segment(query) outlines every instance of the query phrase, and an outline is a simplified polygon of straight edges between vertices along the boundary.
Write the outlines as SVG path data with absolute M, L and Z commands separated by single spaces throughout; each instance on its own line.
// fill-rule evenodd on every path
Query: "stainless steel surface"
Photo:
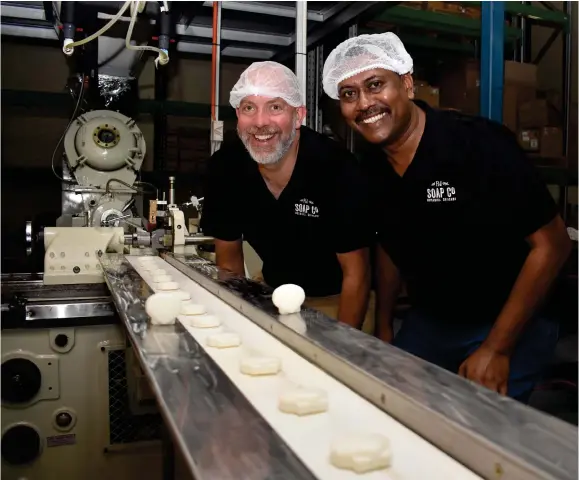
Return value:
M 25 305 L 25 312 L 27 321 L 54 319 L 83 318 L 103 317 L 114 316 L 116 313 L 113 305 L 110 299 L 102 298 L 95 301 L 77 301 L 73 302 L 64 300 L 54 301 L 46 301 L 42 302 L 36 301 Z
M 115 303 L 143 369 L 148 378 L 164 418 L 195 480 L 238 479 L 264 480 L 269 479 L 314 479 L 312 475 L 280 438 L 257 413 L 252 406 L 182 326 L 150 326 L 143 304 L 153 292 L 121 254 L 104 254 L 101 260 L 106 281 L 111 291 Z
M 351 328 L 336 322 L 313 310 L 303 309 L 300 315 L 307 327 L 306 332 L 296 331 L 283 323 L 285 316 L 278 316 L 271 300 L 271 288 L 223 272 L 209 262 L 198 257 L 164 253 L 163 258 L 193 280 L 216 295 L 306 358 L 319 366 L 361 395 L 484 478 L 517 479 L 576 479 L 578 474 L 577 428 L 515 401 L 492 392 Z

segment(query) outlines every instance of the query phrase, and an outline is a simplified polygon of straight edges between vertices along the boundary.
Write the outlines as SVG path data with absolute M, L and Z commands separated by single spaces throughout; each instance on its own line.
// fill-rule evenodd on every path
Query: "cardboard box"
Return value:
M 438 87 L 434 87 L 428 84 L 427 82 L 419 80 L 414 80 L 414 95 L 415 99 L 424 101 L 430 106 L 436 108 L 440 107 L 439 96 L 439 91 Z
M 563 156 L 563 133 L 561 128 L 557 127 L 544 127 L 539 130 L 540 137 L 539 142 L 540 148 L 539 152 L 541 157 L 550 158 L 557 158 Z
M 550 103 L 545 99 L 536 99 L 522 103 L 519 107 L 518 114 L 519 128 L 537 128 L 549 126 L 558 126 L 560 123 L 560 119 L 558 113 Z
M 511 83 L 506 83 L 503 87 L 503 124 L 514 132 L 516 132 L 520 126 L 518 120 L 518 115 L 519 107 L 525 103 L 535 99 L 536 91 L 533 87 Z
M 468 114 L 477 114 L 479 110 L 478 106 L 479 100 L 480 77 L 479 70 L 479 63 L 475 59 L 446 65 L 443 69 L 440 75 L 440 106 L 444 108 L 457 109 Z
M 440 105 L 444 108 L 457 109 L 467 114 L 476 115 L 480 113 L 480 70 L 478 60 L 469 60 L 452 64 L 443 68 L 440 78 Z M 535 99 L 536 95 L 537 75 L 536 65 L 507 61 L 505 65 L 505 82 L 503 86 L 503 123 L 515 133 L 519 127 L 518 120 L 518 109 L 524 103 Z
M 523 63 L 511 61 L 504 61 L 504 83 L 511 83 L 529 86 L 536 89 L 538 84 L 537 79 L 537 66 L 533 64 Z
M 525 151 L 534 153 L 539 152 L 540 148 L 540 134 L 538 130 L 534 129 L 522 129 L 517 133 L 518 141 L 520 145 Z
M 429 1 L 427 2 L 415 2 L 425 4 L 427 10 L 440 13 L 459 15 L 464 16 L 470 18 L 481 18 L 481 12 L 480 8 L 475 8 L 468 6 L 455 3 L 447 2 L 443 2 Z

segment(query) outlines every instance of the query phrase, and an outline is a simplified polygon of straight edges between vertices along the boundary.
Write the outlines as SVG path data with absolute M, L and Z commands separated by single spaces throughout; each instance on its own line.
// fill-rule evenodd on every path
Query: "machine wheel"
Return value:
M 1 451 L 2 459 L 7 463 L 11 465 L 23 465 L 31 463 L 41 454 L 41 441 L 39 433 L 31 426 L 23 424 L 19 424 L 10 428 L 3 434 L 1 444 Z
M 24 403 L 33 399 L 39 391 L 41 386 L 41 373 L 39 369 L 32 361 L 22 358 L 14 358 L 3 363 L 1 367 L 1 397 L 3 401 L 11 403 Z

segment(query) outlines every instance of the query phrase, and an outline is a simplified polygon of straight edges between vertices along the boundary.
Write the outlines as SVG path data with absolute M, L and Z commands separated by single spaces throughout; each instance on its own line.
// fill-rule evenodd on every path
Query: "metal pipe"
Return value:
M 169 194 L 168 205 L 175 205 L 175 177 L 170 175 L 169 180 Z
M 354 133 L 353 129 L 346 125 L 347 130 L 346 143 L 346 147 L 350 152 L 354 153 L 355 149 L 355 140 Z M 349 26 L 348 33 L 348 38 L 355 38 L 358 34 L 358 25 L 359 24 L 355 23 Z
M 193 245 L 205 243 L 213 243 L 215 239 L 214 238 L 214 237 L 203 235 L 189 235 L 185 236 L 185 245 Z
M 520 62 L 526 63 L 530 62 L 531 54 L 532 56 L 531 41 L 531 21 L 527 18 L 523 16 L 519 17 L 521 31 L 520 50 Z M 525 1 L 520 3 L 524 5 L 528 5 L 530 3 Z
M 220 148 L 221 140 L 215 140 L 216 132 L 220 128 L 218 123 L 219 119 L 220 87 L 221 46 L 220 48 L 221 33 L 222 2 L 213 2 L 213 32 L 212 36 L 213 40 L 212 53 L 212 78 L 211 101 L 212 114 L 211 135 L 211 154 L 215 153 Z
M 296 1 L 296 21 L 295 62 L 295 72 L 298 79 L 303 100 L 306 101 L 307 91 L 307 1 Z M 302 124 L 306 124 L 306 118 L 305 117 Z
M 565 166 L 568 170 L 570 164 L 568 156 L 569 152 L 570 107 L 571 99 L 571 92 L 572 72 L 571 68 L 572 44 L 572 37 L 570 27 L 564 32 L 563 41 L 563 83 L 562 87 L 563 95 L 562 114 L 563 112 L 563 154 L 565 158 Z M 567 221 L 568 201 L 568 188 L 566 184 L 563 193 L 563 210 L 562 215 L 564 221 Z M 570 22 L 572 17 L 572 2 L 566 1 L 564 4 L 564 10 Z

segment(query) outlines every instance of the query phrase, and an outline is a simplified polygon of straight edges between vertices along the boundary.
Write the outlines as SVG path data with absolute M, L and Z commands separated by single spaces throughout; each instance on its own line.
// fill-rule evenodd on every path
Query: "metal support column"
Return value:
M 211 154 L 215 153 L 220 147 L 223 140 L 223 122 L 219 120 L 220 86 L 220 50 L 222 2 L 214 2 L 215 33 L 213 31 L 213 65 L 212 78 L 214 93 L 212 100 L 213 103 L 212 108 L 211 141 Z
M 307 59 L 307 99 L 306 103 L 308 112 L 307 117 L 307 126 L 322 134 L 323 126 L 322 110 L 320 104 L 320 99 L 323 92 L 322 82 L 323 62 L 323 45 L 319 45 L 308 52 Z
M 296 1 L 296 38 L 295 45 L 296 49 L 295 54 L 295 73 L 298 79 L 303 99 L 307 102 L 307 28 L 307 1 Z M 306 119 L 304 118 L 304 124 L 306 123 Z
M 353 130 L 349 127 L 347 127 L 346 147 L 352 154 L 355 150 L 355 139 Z M 358 36 L 358 24 L 352 24 L 349 28 L 348 33 L 348 37 L 351 38 Z
M 505 17 L 503 1 L 484 1 L 482 5 L 481 55 L 480 109 L 481 115 L 497 122 L 502 122 L 504 70 L 504 31 Z
M 563 117 L 563 154 L 566 158 L 564 163 L 567 169 L 571 164 L 569 157 L 569 142 L 571 91 L 572 71 L 571 67 L 572 55 L 572 36 L 570 27 L 572 20 L 572 2 L 566 1 L 564 4 L 564 10 L 569 20 L 569 27 L 564 31 L 563 42 L 563 83 L 562 87 L 563 95 L 562 107 Z M 568 188 L 566 184 L 563 190 L 562 206 L 563 208 L 562 214 L 564 221 L 567 221 L 568 213 Z M 573 159 L 573 165 L 578 159 Z
M 167 136 L 168 132 L 167 115 L 162 111 L 154 113 L 154 129 L 153 146 L 154 152 L 153 165 L 155 171 L 162 171 L 166 169 L 167 163 Z M 155 71 L 155 101 L 163 103 L 167 100 L 168 82 L 168 68 L 157 68 Z

